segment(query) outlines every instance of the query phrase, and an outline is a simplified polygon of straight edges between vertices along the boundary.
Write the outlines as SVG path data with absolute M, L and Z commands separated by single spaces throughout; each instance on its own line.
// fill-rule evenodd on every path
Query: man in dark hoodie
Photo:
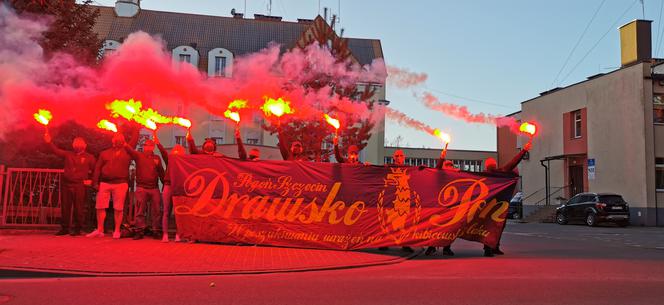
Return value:
M 84 210 L 84 205 L 86 197 L 86 186 L 91 186 L 92 182 L 92 174 L 95 168 L 95 157 L 85 151 L 87 146 L 86 142 L 83 138 L 77 137 L 72 142 L 73 151 L 67 151 L 59 148 L 52 143 L 51 137 L 47 132 L 44 136 L 45 143 L 48 143 L 52 151 L 57 155 L 64 158 L 65 162 L 64 167 L 64 172 L 62 178 L 62 206 L 61 229 L 55 235 L 62 235 L 69 234 L 73 236 L 80 235 L 80 231 L 85 219 Z M 72 232 L 69 231 L 72 213 L 73 210 L 73 221 Z
M 258 161 L 260 158 L 260 152 L 258 149 L 254 148 L 251 149 L 247 155 L 247 153 L 242 140 L 241 137 L 239 127 L 236 126 L 235 133 L 236 142 L 238 147 L 238 158 L 241 160 L 245 161 L 249 160 L 250 161 Z
M 208 138 L 204 142 L 201 150 L 198 149 L 192 136 L 189 130 L 188 130 L 186 135 L 187 141 L 189 148 L 190 154 L 201 154 L 213 156 L 218 157 L 223 157 L 224 155 L 217 151 L 217 146 L 216 142 L 212 139 Z
M 340 163 L 359 164 L 359 150 L 356 145 L 352 145 L 348 146 L 347 151 L 347 158 L 343 157 L 339 148 L 338 141 L 338 136 L 335 136 L 333 141 L 334 147 L 334 153 L 336 161 Z
M 283 158 L 283 160 L 296 161 L 309 161 L 309 159 L 304 153 L 303 146 L 301 142 L 297 141 L 293 141 L 290 146 L 290 151 L 288 148 L 287 142 L 288 142 L 286 138 L 283 134 L 279 126 L 278 133 L 278 137 L 279 141 L 278 145 Z
M 136 162 L 136 178 L 137 186 L 135 194 L 136 203 L 136 207 L 134 219 L 134 225 L 136 230 L 133 238 L 136 240 L 143 238 L 147 226 L 146 221 L 146 216 L 148 204 L 150 201 L 152 229 L 156 237 L 160 236 L 157 233 L 161 225 L 161 194 L 159 188 L 159 180 L 163 183 L 164 175 L 164 170 L 160 156 L 154 155 L 155 144 L 153 140 L 147 139 L 144 144 L 142 153 L 138 152 L 128 145 L 125 145 L 125 149 L 132 157 Z
M 523 159 L 532 146 L 531 142 L 527 142 L 524 146 L 522 150 L 509 162 L 503 166 L 499 168 L 497 166 L 497 161 L 493 158 L 487 158 L 485 161 L 485 165 L 486 169 L 485 172 L 490 173 L 499 174 L 518 175 L 518 171 L 516 167 Z M 497 246 L 494 248 L 489 247 L 488 245 L 484 245 L 484 256 L 489 257 L 495 256 L 493 254 L 503 255 L 504 253 L 500 248 L 500 243 L 501 235 L 498 240 L 499 240 Z
M 104 237 L 104 223 L 106 216 L 106 210 L 112 197 L 113 202 L 115 226 L 113 234 L 113 238 L 120 239 L 120 228 L 122 221 L 124 204 L 128 189 L 129 175 L 129 165 L 132 159 L 125 149 L 125 137 L 120 133 L 116 133 L 112 139 L 112 147 L 100 153 L 93 176 L 93 187 L 98 190 L 96 202 L 97 216 L 97 229 L 86 235 L 88 237 Z M 134 136 L 129 144 L 135 146 L 138 137 Z

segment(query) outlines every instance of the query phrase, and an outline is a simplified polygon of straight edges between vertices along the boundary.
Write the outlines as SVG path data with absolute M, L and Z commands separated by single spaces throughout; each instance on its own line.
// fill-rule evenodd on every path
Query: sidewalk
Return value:
M 63 236 L 55 236 L 48 232 L 31 231 L 27 232 L 0 230 L 0 270 L 12 270 L 98 276 L 157 275 L 243 274 L 323 270 L 359 267 L 399 263 L 419 253 L 408 254 L 395 247 L 383 252 L 372 249 L 361 251 L 347 251 L 321 250 L 259 246 L 237 246 L 213 244 L 163 243 L 159 240 L 148 238 L 136 241 L 129 239 L 114 240 L 109 236 L 102 238 L 94 238 Z

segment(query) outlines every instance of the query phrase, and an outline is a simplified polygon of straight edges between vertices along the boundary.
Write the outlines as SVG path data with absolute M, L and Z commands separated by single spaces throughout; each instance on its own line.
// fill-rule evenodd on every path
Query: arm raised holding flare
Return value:
M 238 148 L 238 158 L 241 160 L 247 160 L 247 153 L 245 148 L 241 137 L 239 125 L 236 125 L 235 130 L 235 138 Z

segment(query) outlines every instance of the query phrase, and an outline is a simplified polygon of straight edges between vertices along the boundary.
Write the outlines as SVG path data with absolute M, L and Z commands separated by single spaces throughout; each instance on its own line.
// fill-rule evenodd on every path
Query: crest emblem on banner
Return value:
M 410 176 L 405 168 L 391 167 L 384 180 L 384 189 L 379 193 L 378 204 L 378 214 L 379 222 L 383 231 L 391 237 L 397 244 L 401 244 L 403 240 L 407 238 L 411 231 L 411 226 L 419 222 L 421 210 L 421 202 L 419 194 L 410 188 L 409 182 Z M 386 200 L 386 196 L 389 198 L 394 197 L 394 200 Z M 391 192 L 395 195 L 390 196 Z

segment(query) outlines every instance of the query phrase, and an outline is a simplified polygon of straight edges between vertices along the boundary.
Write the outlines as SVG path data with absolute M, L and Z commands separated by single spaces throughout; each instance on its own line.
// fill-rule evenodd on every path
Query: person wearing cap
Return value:
M 114 134 L 112 141 L 112 147 L 101 152 L 95 166 L 92 182 L 93 188 L 97 190 L 97 195 L 95 204 L 97 220 L 97 228 L 85 236 L 88 237 L 104 237 L 104 224 L 106 216 L 106 212 L 112 197 L 114 213 L 114 230 L 112 236 L 115 240 L 121 238 L 120 228 L 123 218 L 123 212 L 125 200 L 129 186 L 129 181 L 130 177 L 129 170 L 130 163 L 133 158 L 124 148 L 126 144 L 125 139 L 122 133 L 119 132 Z M 132 147 L 136 145 L 138 138 L 138 129 L 136 129 L 131 140 L 129 142 Z
M 62 235 L 69 234 L 73 236 L 79 236 L 86 217 L 84 213 L 86 197 L 86 188 L 92 185 L 91 177 L 95 167 L 95 157 L 86 152 L 87 145 L 84 139 L 80 137 L 74 138 L 72 145 L 73 151 L 63 150 L 52 143 L 52 138 L 47 132 L 44 136 L 44 140 L 49 146 L 52 152 L 58 156 L 64 158 L 64 171 L 62 177 L 62 206 L 61 229 L 55 235 Z M 72 222 L 72 230 L 70 231 L 70 222 Z M 71 217 L 73 211 L 73 218 Z
M 218 157 L 223 157 L 224 155 L 217 151 L 217 145 L 215 140 L 210 138 L 206 138 L 200 150 L 196 147 L 195 140 L 188 129 L 186 137 L 189 148 L 190 154 L 200 154 Z
M 358 156 L 359 152 L 358 146 L 354 145 L 350 145 L 347 149 L 347 158 L 345 158 L 341 155 L 338 143 L 338 136 L 334 136 L 334 151 L 335 157 L 338 163 L 360 164 Z
M 153 140 L 147 139 L 143 146 L 143 152 L 138 152 L 128 145 L 125 145 L 125 149 L 132 157 L 136 162 L 136 181 L 137 187 L 135 192 L 136 208 L 134 218 L 134 226 L 136 230 L 134 235 L 134 239 L 142 239 L 145 233 L 147 225 L 146 220 L 146 215 L 149 201 L 150 207 L 151 225 L 154 236 L 160 236 L 157 234 L 161 227 L 162 216 L 161 209 L 161 194 L 159 188 L 159 181 L 163 182 L 164 176 L 164 170 L 160 156 L 154 155 L 155 143 Z
M 240 133 L 239 126 L 236 126 L 235 131 L 235 135 L 236 141 L 238 148 L 238 157 L 240 160 L 247 161 L 245 160 L 254 161 L 258 161 L 260 158 L 260 152 L 261 151 L 256 148 L 252 148 L 249 152 L 249 154 L 247 154 L 246 150 L 242 141 Z

